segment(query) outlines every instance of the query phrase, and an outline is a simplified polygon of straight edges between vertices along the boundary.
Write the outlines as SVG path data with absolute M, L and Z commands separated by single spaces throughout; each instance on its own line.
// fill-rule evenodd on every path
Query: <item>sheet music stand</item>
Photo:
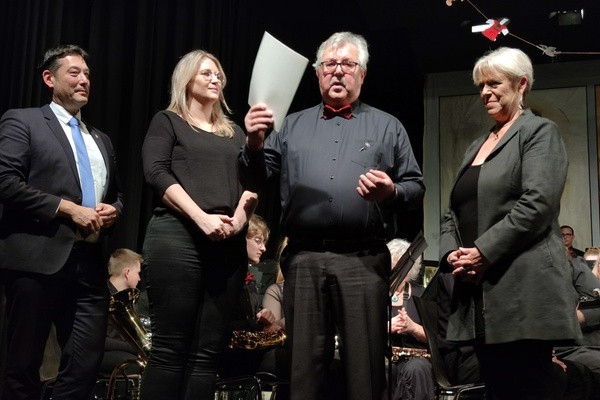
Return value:
M 400 258 L 392 270 L 390 278 L 390 293 L 395 293 L 402 282 L 406 277 L 418 258 L 420 257 L 428 245 L 421 230 L 409 247 Z
M 595 309 L 600 308 L 600 300 L 589 300 L 585 301 L 580 301 L 579 304 L 578 309 L 583 310 Z
M 407 250 L 403 254 L 393 268 L 390 278 L 390 286 L 389 293 L 394 294 L 400 285 L 406 277 L 416 261 L 427 247 L 428 246 L 423 235 L 422 230 L 412 242 Z M 390 300 L 388 304 L 388 376 L 391 376 L 392 366 L 391 360 L 392 352 L 391 327 L 392 305 Z M 388 399 L 391 400 L 391 380 L 388 380 Z

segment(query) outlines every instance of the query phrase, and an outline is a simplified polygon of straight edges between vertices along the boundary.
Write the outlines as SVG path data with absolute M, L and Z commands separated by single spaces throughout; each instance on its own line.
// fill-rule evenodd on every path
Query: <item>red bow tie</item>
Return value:
M 324 108 L 323 109 L 323 118 L 327 120 L 327 119 L 331 119 L 338 115 L 346 119 L 350 119 L 352 115 L 352 108 L 349 104 L 344 106 L 339 109 L 335 109 L 329 105 L 325 104 Z

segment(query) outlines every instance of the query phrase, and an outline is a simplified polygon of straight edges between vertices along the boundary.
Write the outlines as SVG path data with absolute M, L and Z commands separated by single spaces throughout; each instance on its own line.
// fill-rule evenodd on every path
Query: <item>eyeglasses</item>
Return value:
M 220 82 L 222 82 L 223 78 L 221 73 L 217 71 L 213 71 L 209 69 L 207 69 L 199 71 L 199 74 L 207 81 L 212 81 L 213 77 Z
M 322 67 L 324 72 L 328 73 L 332 73 L 337 69 L 338 65 L 341 67 L 342 72 L 347 73 L 355 72 L 354 71 L 359 64 L 358 62 L 348 61 L 349 60 L 344 60 L 340 62 L 333 60 L 325 61 L 320 63 L 321 67 Z
M 267 242 L 264 238 L 257 236 L 256 236 L 251 239 L 259 246 L 264 245 L 266 246 Z

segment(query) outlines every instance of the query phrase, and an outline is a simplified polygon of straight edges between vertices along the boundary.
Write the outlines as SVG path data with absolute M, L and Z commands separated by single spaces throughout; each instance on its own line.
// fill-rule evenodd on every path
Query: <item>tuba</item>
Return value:
M 109 315 L 117 327 L 121 334 L 135 349 L 138 356 L 137 360 L 127 360 L 115 367 L 111 375 L 107 389 L 107 393 L 106 398 L 110 400 L 114 399 L 116 381 L 120 374 L 123 374 L 127 380 L 125 369 L 129 364 L 136 363 L 143 369 L 148 361 L 148 356 L 151 346 L 151 333 L 146 331 L 134 306 L 140 294 L 138 288 L 129 288 L 118 292 L 111 296 L 109 307 Z M 135 393 L 132 393 L 131 399 L 137 399 L 139 394 L 139 380 L 136 388 L 134 387 Z
M 118 292 L 112 296 L 110 300 L 109 311 L 110 316 L 124 337 L 134 348 L 142 360 L 147 363 L 149 351 L 151 347 L 151 334 L 146 331 L 134 306 L 135 303 L 139 297 L 140 291 L 136 288 L 129 288 Z

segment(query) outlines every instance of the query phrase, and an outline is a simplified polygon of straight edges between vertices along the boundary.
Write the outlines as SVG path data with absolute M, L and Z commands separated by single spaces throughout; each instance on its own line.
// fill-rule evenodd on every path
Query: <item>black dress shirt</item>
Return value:
M 281 131 L 272 133 L 265 141 L 263 151 L 252 152 L 245 146 L 240 156 L 240 178 L 244 186 L 258 191 L 269 176 L 280 174 L 280 197 L 282 208 L 281 226 L 283 234 L 292 237 L 303 237 L 323 239 L 385 238 L 393 231 L 392 214 L 400 207 L 407 209 L 417 207 L 422 201 L 424 190 L 421 171 L 414 157 L 408 136 L 402 124 L 392 116 L 357 100 L 352 106 L 352 117 L 347 120 L 339 116 L 327 120 L 323 118 L 323 104 L 290 115 L 285 119 Z M 394 198 L 379 204 L 361 198 L 356 191 L 360 175 L 367 173 L 371 169 L 380 170 L 387 173 L 395 184 L 396 192 Z

